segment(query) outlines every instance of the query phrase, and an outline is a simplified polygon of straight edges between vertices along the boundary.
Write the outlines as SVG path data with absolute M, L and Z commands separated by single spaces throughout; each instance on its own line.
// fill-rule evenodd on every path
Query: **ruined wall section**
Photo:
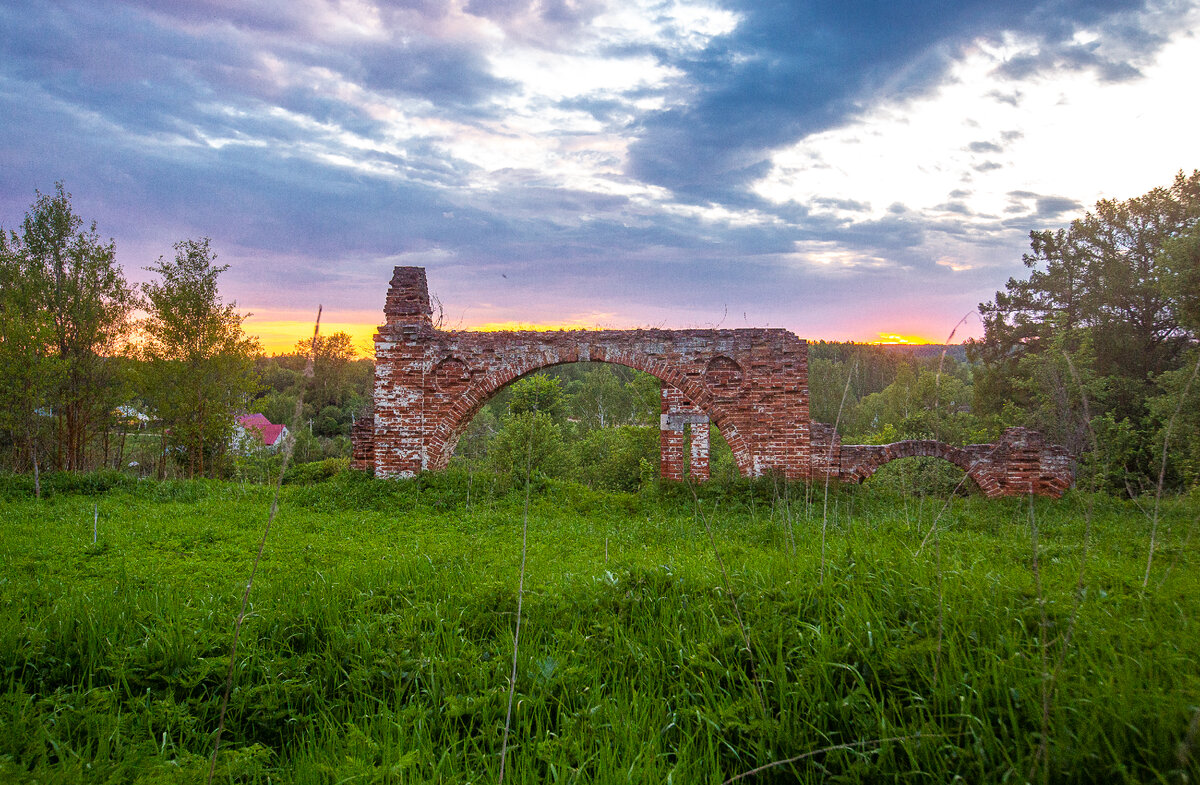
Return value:
M 693 428 L 691 463 L 693 478 L 702 480 L 708 473 L 707 429 L 700 435 L 694 421 L 706 416 L 721 430 L 744 477 L 778 472 L 789 478 L 861 482 L 889 461 L 907 457 L 939 457 L 960 466 L 988 496 L 1035 494 L 1059 497 L 1073 482 L 1073 459 L 1063 447 L 1045 444 L 1039 433 L 1023 428 L 1008 429 L 997 444 L 955 447 L 931 440 L 910 440 L 887 445 L 844 445 L 832 425 L 809 423 L 806 343 L 784 329 L 476 332 L 436 330 L 423 268 L 396 267 L 385 307 L 386 322 L 376 334 L 376 372 L 373 411 L 365 412 L 353 430 L 353 465 L 382 477 L 405 476 L 445 467 L 461 434 L 484 403 L 509 382 L 543 367 L 584 361 L 622 364 L 654 375 L 664 383 L 662 403 L 663 477 L 683 478 L 685 428 Z
M 664 384 L 660 393 L 660 477 L 676 481 L 688 478 L 696 482 L 704 482 L 710 478 L 709 433 L 710 418 L 698 407 L 691 403 L 681 391 L 674 387 Z M 685 442 L 688 459 L 685 466 Z
M 775 470 L 798 480 L 809 473 L 807 362 L 807 344 L 783 329 L 479 332 L 434 330 L 423 268 L 396 268 L 385 308 L 387 322 L 376 334 L 376 380 L 374 401 L 373 466 L 377 476 L 404 476 L 445 467 L 461 434 L 484 403 L 504 385 L 538 369 L 559 364 L 585 361 L 621 364 L 656 376 L 709 416 L 722 431 L 743 474 L 756 475 Z
M 824 478 L 827 472 L 832 480 L 862 483 L 889 461 L 913 457 L 934 457 L 949 461 L 962 469 L 988 497 L 1035 494 L 1058 498 L 1073 482 L 1075 462 L 1064 447 L 1046 444 L 1040 433 L 1026 428 L 1008 428 L 997 443 L 956 447 L 934 440 L 907 440 L 885 445 L 843 445 L 839 436 L 830 425 L 814 423 L 812 427 L 813 478 Z

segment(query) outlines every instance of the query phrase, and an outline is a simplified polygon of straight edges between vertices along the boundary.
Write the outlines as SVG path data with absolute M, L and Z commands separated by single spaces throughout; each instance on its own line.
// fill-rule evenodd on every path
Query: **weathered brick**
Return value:
M 1030 493 L 1058 496 L 1073 483 L 1073 458 L 1061 447 L 1046 444 L 1039 433 L 1021 428 L 1007 429 L 999 443 L 958 448 L 931 440 L 911 440 L 888 445 L 843 445 L 833 426 L 809 422 L 806 342 L 783 329 L 683 330 L 514 331 L 485 333 L 435 330 L 424 268 L 395 267 L 384 311 L 387 322 L 376 333 L 376 377 L 372 405 L 352 428 L 353 465 L 382 477 L 405 476 L 446 467 L 457 441 L 481 406 L 506 384 L 543 367 L 586 360 L 622 364 L 651 374 L 662 380 L 661 473 L 664 478 L 683 479 L 685 428 L 691 428 L 690 475 L 698 482 L 709 475 L 708 419 L 722 431 L 741 474 L 754 476 L 775 472 L 789 478 L 862 482 L 886 462 L 909 456 L 940 457 L 961 467 L 989 497 Z

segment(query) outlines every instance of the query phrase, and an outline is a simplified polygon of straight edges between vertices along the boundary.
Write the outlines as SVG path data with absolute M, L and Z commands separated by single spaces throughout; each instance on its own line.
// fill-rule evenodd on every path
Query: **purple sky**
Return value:
M 207 236 L 226 264 L 223 293 L 256 316 L 247 324 L 271 346 L 299 339 L 320 302 L 330 323 L 364 335 L 378 322 L 392 265 L 424 265 L 452 326 L 506 323 L 615 327 L 782 326 L 810 338 L 873 340 L 883 333 L 943 340 L 955 324 L 1013 276 L 1022 276 L 1028 231 L 1063 225 L 1100 198 L 1129 198 L 1200 165 L 1194 85 L 1200 66 L 1197 3 L 1070 0 L 839 2 L 600 0 L 412 0 L 403 3 L 207 0 L 166 3 L 90 1 L 0 5 L 0 225 L 15 227 L 36 194 L 63 180 L 79 213 L 116 241 L 119 260 L 134 281 L 179 238 Z M 955 339 L 980 331 L 970 317 Z

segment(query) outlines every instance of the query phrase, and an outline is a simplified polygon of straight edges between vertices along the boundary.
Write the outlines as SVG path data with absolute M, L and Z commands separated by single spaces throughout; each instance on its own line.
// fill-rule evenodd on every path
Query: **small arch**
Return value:
M 707 388 L 719 397 L 729 397 L 737 394 L 741 387 L 744 379 L 744 373 L 740 365 L 733 359 L 723 355 L 714 356 L 707 364 L 704 374 L 704 381 Z
M 471 378 L 472 372 L 464 361 L 454 356 L 449 356 L 438 363 L 434 370 L 434 382 L 440 392 L 454 392 L 464 388 Z
M 737 431 L 723 405 L 706 389 L 692 378 L 662 362 L 627 352 L 621 359 L 555 359 L 539 353 L 521 357 L 498 373 L 474 375 L 461 393 L 449 393 L 456 401 L 449 415 L 438 420 L 430 440 L 426 469 L 437 470 L 447 466 L 459 440 L 481 408 L 506 385 L 542 369 L 581 361 L 601 362 L 628 367 L 647 373 L 683 391 L 686 397 L 707 415 L 718 428 L 732 451 L 738 470 L 746 477 L 752 473 L 751 452 L 744 438 Z
M 860 484 L 869 479 L 882 467 L 894 461 L 909 458 L 937 458 L 947 461 L 963 471 L 970 480 L 978 487 L 983 488 L 984 468 L 964 450 L 935 440 L 904 440 L 904 441 L 873 447 L 856 446 L 856 449 L 864 453 L 853 467 L 851 474 Z

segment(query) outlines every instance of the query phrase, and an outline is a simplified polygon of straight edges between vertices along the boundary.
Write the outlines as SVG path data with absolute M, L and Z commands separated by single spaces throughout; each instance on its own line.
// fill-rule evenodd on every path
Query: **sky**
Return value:
M 37 195 L 62 180 L 81 216 L 115 241 L 118 261 L 135 283 L 180 239 L 209 237 L 222 265 L 221 294 L 250 315 L 244 324 L 273 352 L 308 336 L 319 304 L 324 331 L 346 330 L 368 348 L 394 265 L 424 265 L 446 328 L 785 327 L 808 339 L 957 341 L 982 333 L 975 309 L 1024 269 L 1029 231 L 1064 226 L 1101 199 L 1130 199 L 1200 166 L 1195 74 L 1200 74 L 1200 2 L 1110 0 L 919 0 L 876 2 L 753 0 L 277 0 L 67 1 L 0 4 L 0 226 L 15 228 Z

